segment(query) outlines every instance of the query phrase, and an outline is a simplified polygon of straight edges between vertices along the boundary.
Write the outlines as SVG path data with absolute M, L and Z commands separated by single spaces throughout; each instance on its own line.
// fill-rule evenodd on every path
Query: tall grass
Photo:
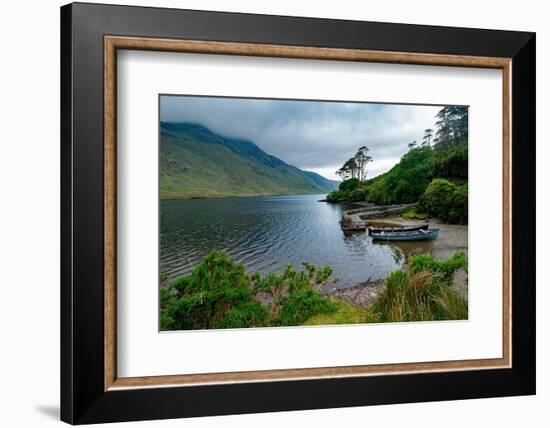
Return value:
M 410 258 L 407 269 L 393 272 L 386 278 L 386 287 L 376 299 L 372 308 L 374 322 L 395 322 L 418 321 L 447 320 L 459 320 L 468 318 L 468 310 L 467 301 L 451 288 L 452 279 L 455 271 L 460 268 L 467 269 L 467 256 L 463 253 L 456 253 L 453 257 L 444 261 L 438 261 L 430 255 L 422 255 Z

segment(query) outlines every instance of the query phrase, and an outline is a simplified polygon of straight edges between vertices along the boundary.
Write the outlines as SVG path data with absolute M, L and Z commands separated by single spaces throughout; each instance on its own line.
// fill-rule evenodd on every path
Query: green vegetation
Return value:
M 327 313 L 321 313 L 306 320 L 302 325 L 328 325 L 349 324 L 366 323 L 370 322 L 372 317 L 370 309 L 354 306 L 344 301 L 339 300 L 335 300 L 334 307 L 336 308 L 332 311 Z
M 377 299 L 372 307 L 373 319 L 379 322 L 396 322 L 468 319 L 468 308 L 466 300 L 459 296 L 450 286 L 454 272 L 460 268 L 467 269 L 467 260 L 464 253 L 458 253 L 449 260 L 439 262 L 429 255 L 423 255 L 412 257 L 406 270 L 399 270 L 392 273 L 386 278 L 386 286 Z
M 459 269 L 468 270 L 468 260 L 466 254 L 463 252 L 456 252 L 451 258 L 441 261 L 436 260 L 431 254 L 423 254 L 412 257 L 409 261 L 409 267 L 413 273 L 419 273 L 423 271 L 428 271 L 434 273 L 441 274 L 442 278 L 441 279 L 449 283 L 452 279 L 453 274 Z
M 419 211 L 415 209 L 416 210 L 408 210 L 401 213 L 401 217 L 411 220 L 412 219 L 421 220 L 425 220 L 429 218 L 429 214 L 420 212 Z
M 442 149 L 435 153 L 437 154 L 435 159 L 434 168 L 434 177 L 445 177 L 453 179 L 459 179 L 468 180 L 468 144 L 457 144 L 446 149 Z
M 282 299 L 280 310 L 274 318 L 272 325 L 279 326 L 294 326 L 303 324 L 309 318 L 318 314 L 325 313 L 332 313 L 335 309 L 335 305 L 331 300 L 321 294 L 317 291 L 310 289 L 301 289 L 292 293 L 288 296 Z
M 301 170 L 284 162 L 279 159 L 264 152 L 252 142 L 222 137 L 197 124 L 183 123 L 169 123 L 161 122 L 160 160 L 160 194 L 162 199 L 189 198 L 289 194 L 315 194 L 328 192 L 336 188 L 337 182 L 328 180 L 315 173 Z
M 364 201 L 366 196 L 364 189 L 360 187 L 361 183 L 359 179 L 355 177 L 343 181 L 340 184 L 338 190 L 336 190 L 327 195 L 327 201 L 331 202 L 348 201 L 356 202 L 360 201 Z
M 468 109 L 464 107 L 450 106 L 440 110 L 436 117 L 436 131 L 429 129 L 424 130 L 423 143 L 419 146 L 416 141 L 408 144 L 408 151 L 392 169 L 385 173 L 371 179 L 365 179 L 367 172 L 354 172 L 358 164 L 353 158 L 347 161 L 338 172 L 344 179 L 338 189 L 327 195 L 327 202 L 354 202 L 365 201 L 381 205 L 404 204 L 421 202 L 415 212 L 409 212 L 406 218 L 425 218 L 432 215 L 450 223 L 467 223 L 468 219 L 467 207 L 468 203 L 467 181 L 468 177 L 468 146 L 467 139 Z M 450 183 L 442 186 L 441 182 Z M 360 165 L 366 166 L 368 162 Z
M 318 289 L 332 281 L 332 269 L 328 266 L 320 268 L 305 263 L 303 271 L 297 271 L 290 265 L 280 274 L 270 273 L 263 277 L 257 273 L 248 274 L 242 265 L 234 262 L 226 254 L 214 251 L 201 260 L 189 275 L 180 278 L 171 284 L 161 288 L 161 329 L 166 330 L 211 329 L 282 326 L 342 324 L 377 322 L 467 319 L 467 303 L 450 287 L 454 272 L 460 268 L 467 269 L 467 259 L 465 253 L 458 253 L 448 260 L 438 261 L 428 254 L 410 258 L 407 269 L 391 272 L 386 281 L 386 287 L 371 308 L 357 307 L 321 293 Z
M 401 158 L 400 162 L 385 174 L 376 177 L 365 184 L 365 191 L 370 202 L 386 205 L 412 203 L 417 201 L 420 196 L 427 187 L 434 176 L 434 168 L 436 153 L 435 149 L 427 146 L 412 149 Z
M 417 209 L 424 212 L 428 212 L 440 219 L 449 223 L 464 224 L 468 224 L 468 184 L 461 185 L 457 185 L 445 179 L 434 179 L 427 188 L 420 198 Z
M 215 251 L 204 258 L 190 274 L 179 279 L 169 286 L 161 289 L 161 329 L 167 330 L 230 328 L 300 325 L 309 318 L 320 313 L 330 313 L 336 309 L 334 303 L 316 290 L 328 282 L 332 272 L 331 267 L 318 268 L 307 263 L 302 271 L 296 271 L 291 265 L 280 275 L 271 273 L 262 278 L 257 272 L 250 275 L 246 273 L 243 265 L 234 262 L 226 254 Z

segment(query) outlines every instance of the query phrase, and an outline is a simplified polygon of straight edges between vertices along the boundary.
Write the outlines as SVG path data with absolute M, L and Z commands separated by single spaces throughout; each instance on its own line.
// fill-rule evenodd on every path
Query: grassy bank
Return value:
M 386 280 L 386 286 L 371 308 L 358 307 L 321 293 L 319 289 L 334 281 L 330 266 L 319 268 L 310 264 L 304 265 L 304 270 L 297 270 L 289 265 L 282 274 L 271 273 L 265 276 L 255 273 L 247 273 L 243 265 L 234 262 L 226 254 L 215 251 L 204 258 L 190 274 L 161 289 L 161 330 L 211 329 L 366 323 L 375 322 L 418 321 L 467 319 L 467 302 L 451 289 L 452 276 L 456 270 L 468 266 L 466 257 L 462 252 L 441 263 L 429 255 L 422 255 L 411 258 L 406 269 L 393 272 Z

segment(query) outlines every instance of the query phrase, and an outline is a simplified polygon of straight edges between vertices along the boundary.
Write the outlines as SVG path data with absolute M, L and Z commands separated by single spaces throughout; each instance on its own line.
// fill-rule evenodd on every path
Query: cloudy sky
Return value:
M 435 127 L 435 115 L 441 107 L 404 105 L 336 102 L 271 100 L 206 97 L 175 96 L 161 96 L 160 107 L 161 121 L 174 122 L 193 122 L 198 123 L 223 136 L 250 140 L 259 146 L 262 150 L 304 170 L 314 171 L 330 179 L 338 179 L 334 172 L 364 144 L 368 147 L 374 160 L 368 167 L 368 177 L 373 177 L 390 169 L 407 150 L 407 144 L 415 140 L 420 143 L 425 129 Z

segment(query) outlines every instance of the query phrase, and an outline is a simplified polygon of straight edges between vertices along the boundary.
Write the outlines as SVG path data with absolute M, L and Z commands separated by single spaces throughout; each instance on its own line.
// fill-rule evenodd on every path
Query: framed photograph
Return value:
M 535 39 L 534 33 L 75 3 L 61 8 L 61 190 L 62 194 L 61 371 L 61 420 L 75 424 L 535 394 Z

